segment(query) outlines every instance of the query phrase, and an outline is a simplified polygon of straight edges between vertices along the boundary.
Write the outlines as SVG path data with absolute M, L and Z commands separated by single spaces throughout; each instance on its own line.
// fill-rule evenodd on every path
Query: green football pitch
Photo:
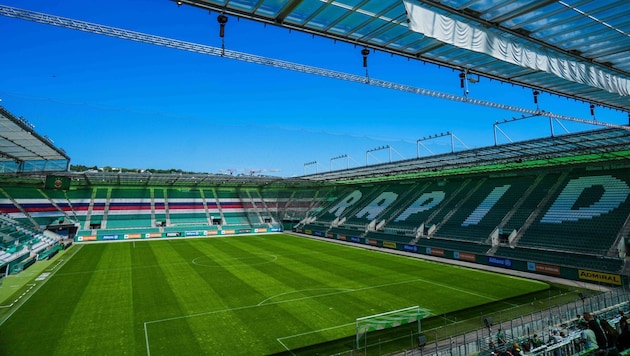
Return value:
M 0 351 L 4 355 L 264 355 L 297 350 L 306 346 L 354 336 L 356 332 L 355 322 L 357 318 L 418 305 L 440 315 L 546 289 L 544 283 L 317 240 L 281 234 L 262 235 L 74 245 L 65 256 L 73 256 L 52 267 L 42 283 L 23 302 L 18 304 L 0 327 Z

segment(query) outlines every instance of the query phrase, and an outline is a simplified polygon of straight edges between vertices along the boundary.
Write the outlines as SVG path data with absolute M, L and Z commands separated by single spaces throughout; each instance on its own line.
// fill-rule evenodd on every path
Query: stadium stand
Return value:
M 151 191 L 146 189 L 131 188 L 127 189 L 112 188 L 110 197 L 108 201 L 107 210 L 107 228 L 116 228 L 127 227 L 131 228 L 138 227 L 152 227 L 152 223 L 151 210 L 152 212 L 151 199 Z
M 407 183 L 406 189 L 387 181 L 349 185 L 349 190 L 298 227 L 315 235 L 336 238 L 360 238 L 397 243 L 407 249 L 435 254 L 436 249 L 447 251 L 446 255 L 453 256 L 456 251 L 528 262 L 619 273 L 624 267 L 625 245 L 623 238 L 627 236 L 630 205 L 627 170 L 625 166 L 584 164 L 558 169 L 551 165 L 545 169 L 509 170 L 501 172 L 462 174 L 452 177 L 417 179 Z
M 420 168 L 414 173 L 383 177 L 365 177 L 340 181 L 327 181 L 327 173 L 310 180 L 298 179 L 270 183 L 267 178 L 220 176 L 205 179 L 203 185 L 194 177 L 179 175 L 151 176 L 151 184 L 146 184 L 147 176 L 97 173 L 94 177 L 82 174 L 72 176 L 72 186 L 65 189 L 47 189 L 36 178 L 29 183 L 21 179 L 17 184 L 7 180 L 0 190 L 0 209 L 15 221 L 42 230 L 47 227 L 68 224 L 78 224 L 77 237 L 84 241 L 136 238 L 203 236 L 238 233 L 278 231 L 284 228 L 318 236 L 392 248 L 454 259 L 462 258 L 482 264 L 508 263 L 524 270 L 531 264 L 550 265 L 567 278 L 578 278 L 576 268 L 609 273 L 622 273 L 625 267 L 626 243 L 630 229 L 630 194 L 627 158 L 630 151 L 622 150 L 611 153 L 609 144 L 606 152 L 597 155 L 566 150 L 563 156 L 542 159 L 547 149 L 560 156 L 558 138 L 553 137 L 554 145 L 548 147 L 543 139 L 527 144 L 515 144 L 529 160 L 501 164 L 488 161 L 487 155 L 481 154 L 483 166 L 469 165 L 471 156 L 455 152 L 452 159 L 464 165 L 438 171 Z M 617 130 L 602 130 L 592 134 L 590 147 L 596 147 L 598 140 L 617 142 L 626 147 L 625 137 Z M 586 137 L 581 133 L 566 141 L 568 146 Z M 529 156 L 524 147 L 529 147 L 538 154 Z M 501 157 L 497 147 L 488 149 Z
M 17 273 L 27 268 L 39 258 L 47 258 L 58 248 L 61 237 L 49 231 L 44 232 L 34 229 L 32 225 L 11 218 L 8 214 L 0 213 L 0 273 L 4 275 L 11 273 Z

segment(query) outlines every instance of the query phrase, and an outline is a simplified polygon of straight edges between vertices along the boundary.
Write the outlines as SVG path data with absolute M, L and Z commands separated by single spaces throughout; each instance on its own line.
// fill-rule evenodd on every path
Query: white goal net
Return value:
M 420 333 L 421 326 L 420 321 L 423 318 L 431 314 L 429 310 L 416 306 L 406 308 L 359 318 L 356 319 L 356 348 L 359 349 L 366 345 L 367 341 L 367 334 L 372 331 L 383 330 L 389 328 L 394 328 L 399 326 L 416 322 L 418 323 L 418 333 Z

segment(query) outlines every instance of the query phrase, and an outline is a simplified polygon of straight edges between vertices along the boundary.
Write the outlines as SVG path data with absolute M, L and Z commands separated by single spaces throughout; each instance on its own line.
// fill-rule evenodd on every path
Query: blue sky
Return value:
M 332 157 L 348 154 L 351 167 L 389 161 L 388 150 L 378 151 L 366 157 L 367 150 L 386 145 L 392 146 L 392 160 L 417 157 L 417 138 L 451 131 L 470 148 L 494 145 L 493 123 L 519 114 L 427 97 L 216 57 L 139 43 L 4 17 L 0 17 L 3 53 L 0 81 L 0 104 L 16 116 L 22 116 L 34 124 L 38 133 L 49 137 L 69 154 L 72 164 L 136 168 L 176 168 L 188 171 L 216 173 L 233 169 L 239 172 L 259 171 L 263 174 L 292 176 L 315 172 L 316 167 L 304 163 L 317 161 L 317 172 L 329 171 Z M 188 6 L 179 6 L 168 0 L 149 0 L 89 2 L 73 0 L 23 1 L 5 1 L 6 5 L 217 47 L 222 46 L 215 14 Z M 227 22 L 225 42 L 227 49 L 360 75 L 365 73 L 359 47 L 232 17 Z M 375 51 L 368 58 L 370 77 L 461 95 L 457 72 Z M 470 86 L 470 97 L 534 109 L 531 90 L 481 78 L 480 82 Z M 550 136 L 548 119 L 534 118 L 503 125 L 503 129 L 513 141 Z M 590 119 L 589 104 L 544 94 L 539 97 L 540 108 L 558 114 Z M 597 107 L 597 120 L 627 125 L 628 114 Z M 450 151 L 450 139 L 444 138 L 424 142 L 434 154 Z M 571 132 L 595 128 L 587 125 L 563 122 Z M 332 162 L 332 170 L 346 168 L 347 160 L 339 159 Z M 560 126 L 555 125 L 556 133 L 565 132 Z M 508 142 L 506 137 L 499 136 L 499 143 Z M 464 148 L 456 143 L 455 150 Z

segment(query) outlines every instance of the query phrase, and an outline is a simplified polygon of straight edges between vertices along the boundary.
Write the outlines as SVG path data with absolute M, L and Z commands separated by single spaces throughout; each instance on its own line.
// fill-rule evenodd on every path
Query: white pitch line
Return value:
M 46 283 L 51 279 L 47 278 L 35 286 L 35 290 L 22 300 L 21 304 L 23 304 L 27 301 Z M 9 314 L 0 319 L 0 327 L 5 322 L 18 310 L 20 305 L 18 307 L 13 309 Z M 81 249 L 84 245 L 79 245 L 69 257 L 70 258 L 77 254 Z M 49 277 L 51 277 L 56 274 L 58 270 L 54 270 Z M 69 259 L 65 261 L 64 262 L 61 266 L 63 266 Z
M 27 284 L 28 288 L 19 296 L 11 303 L 7 305 L 1 305 L 0 308 L 9 308 L 16 304 L 22 298 L 29 293 L 31 289 L 32 289 L 37 285 L 35 284 Z
M 278 340 L 283 340 L 295 337 L 298 337 L 315 333 L 346 327 L 355 325 L 355 323 L 346 323 L 348 324 L 344 324 L 326 328 L 321 329 L 302 333 L 297 334 L 278 338 Z
M 297 290 L 278 294 L 270 297 L 264 300 L 257 304 L 257 306 L 259 306 L 263 305 L 268 301 L 274 298 L 286 295 L 305 292 L 310 291 L 334 290 L 337 290 L 345 292 L 350 292 L 354 291 L 354 289 L 342 288 L 318 288 L 314 289 L 309 289 Z
M 325 331 L 341 328 L 355 325 L 355 323 L 346 323 L 348 324 L 344 324 L 317 330 L 306 332 L 293 335 L 282 337 L 276 339 L 285 349 L 293 355 L 295 356 L 295 355 L 286 345 L 282 340 L 293 338 Z
M 336 292 L 327 293 L 315 296 L 309 296 L 279 301 L 261 305 L 257 304 L 225 309 L 193 314 L 161 319 L 148 321 L 145 323 L 150 324 L 183 319 L 195 317 L 211 315 L 220 313 L 244 310 L 264 306 L 275 305 L 311 299 L 314 299 L 329 296 L 350 293 L 357 292 L 405 284 L 419 282 L 424 282 L 441 286 L 461 292 L 485 298 L 496 301 L 496 299 L 487 296 L 461 289 L 444 285 L 439 283 L 428 281 L 418 277 L 417 279 L 395 282 L 373 286 L 369 286 L 361 288 L 347 290 Z
M 147 323 L 145 321 L 144 326 L 144 328 L 145 338 L 147 350 L 147 356 L 150 356 L 150 345 L 148 335 Z
M 436 285 L 449 289 L 455 290 L 459 292 L 468 294 L 496 301 L 496 299 L 485 295 L 431 281 L 428 281 L 422 278 L 417 278 L 417 279 L 395 282 L 373 286 L 369 286 L 356 289 L 349 289 L 332 293 L 326 293 L 321 295 L 297 298 L 263 304 L 250 305 L 213 311 L 193 314 L 162 319 L 149 321 L 144 322 L 145 332 L 145 339 L 147 346 L 147 356 L 150 356 L 149 347 L 148 325 L 165 322 L 196 317 L 205 316 L 228 312 L 238 311 L 273 305 L 277 305 L 287 303 L 336 295 L 363 291 L 411 283 L 420 282 Z M 286 346 L 279 340 L 289 338 L 287 337 L 277 339 L 286 349 Z M 288 351 L 293 354 L 289 349 Z
M 296 356 L 295 353 L 294 353 L 280 340 L 283 338 L 277 338 L 276 340 L 283 346 L 285 350 L 291 353 L 291 355 Z

